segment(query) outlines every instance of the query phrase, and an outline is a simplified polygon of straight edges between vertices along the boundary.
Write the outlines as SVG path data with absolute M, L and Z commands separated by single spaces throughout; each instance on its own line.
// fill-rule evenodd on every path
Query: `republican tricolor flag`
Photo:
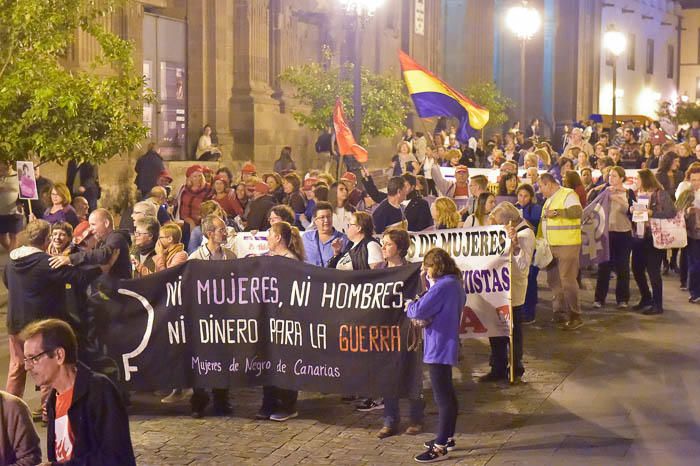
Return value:
M 481 129 L 487 124 L 489 117 L 489 110 L 478 105 L 447 84 L 415 61 L 406 53 L 399 51 L 399 57 L 404 79 L 419 117 L 424 118 L 439 116 L 453 117 L 459 119 L 460 123 L 457 132 L 457 139 L 464 144 L 474 132 Z

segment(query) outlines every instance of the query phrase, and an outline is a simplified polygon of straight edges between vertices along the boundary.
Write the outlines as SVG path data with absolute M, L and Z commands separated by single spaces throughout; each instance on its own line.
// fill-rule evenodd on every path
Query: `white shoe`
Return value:
M 193 393 L 192 388 L 183 390 L 181 389 L 175 389 L 167 396 L 161 399 L 161 403 L 168 404 L 172 403 L 176 403 L 189 400 Z
M 593 304 L 593 308 L 600 309 L 598 308 L 602 308 L 602 306 L 603 306 L 601 302 L 595 301 Z

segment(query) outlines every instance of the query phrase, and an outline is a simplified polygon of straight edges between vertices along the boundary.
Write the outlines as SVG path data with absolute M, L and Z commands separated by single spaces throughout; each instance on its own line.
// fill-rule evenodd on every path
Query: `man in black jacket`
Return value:
M 98 242 L 96 249 L 81 251 L 65 256 L 53 256 L 49 262 L 52 268 L 57 268 L 68 265 L 88 265 L 101 266 L 110 279 L 132 279 L 132 269 L 129 250 L 130 240 L 128 233 L 118 230 L 114 230 L 114 223 L 112 215 L 106 209 L 100 208 L 91 213 L 88 220 L 91 230 Z
M 408 231 L 415 232 L 422 231 L 433 225 L 433 221 L 429 204 L 416 190 L 417 179 L 412 173 L 403 173 L 402 178 L 410 185 L 407 197 L 408 203 L 403 211 L 408 224 Z
M 135 166 L 136 177 L 135 182 L 137 188 L 141 194 L 141 199 L 146 199 L 152 188 L 158 184 L 158 179 L 161 173 L 166 169 L 162 158 L 160 155 L 160 148 L 153 142 L 148 145 L 148 151 L 138 159 Z
M 47 453 L 49 464 L 119 466 L 130 466 L 136 464 L 130 436 L 127 412 L 116 388 L 107 377 L 93 372 L 77 360 L 78 351 L 76 337 L 69 325 L 59 319 L 48 319 L 31 323 L 19 334 L 24 342 L 25 365 L 37 385 L 50 387 L 51 391 L 47 404 L 48 419 L 47 434 Z
M 59 269 L 52 269 L 49 264 L 49 255 L 44 252 L 50 240 L 50 225 L 45 220 L 33 220 L 24 231 L 29 245 L 14 249 L 10 255 L 10 260 L 5 269 L 3 280 L 9 292 L 8 301 L 7 326 L 10 358 L 6 391 L 21 398 L 25 390 L 26 374 L 23 362 L 24 357 L 22 348 L 23 342 L 18 336 L 21 330 L 32 321 L 52 317 L 67 320 L 68 312 L 66 304 L 66 285 L 70 284 L 73 289 L 82 289 L 100 274 L 100 268 L 85 270 L 73 267 L 66 267 Z M 42 391 L 42 403 L 49 391 Z

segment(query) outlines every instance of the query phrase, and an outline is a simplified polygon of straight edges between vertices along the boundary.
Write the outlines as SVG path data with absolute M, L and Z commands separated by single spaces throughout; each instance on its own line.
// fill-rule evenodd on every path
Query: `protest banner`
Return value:
M 408 262 L 422 262 L 424 256 L 433 247 L 440 247 L 448 252 L 462 271 L 467 300 L 462 315 L 460 333 L 461 338 L 476 338 L 500 336 L 510 336 L 510 241 L 503 226 L 489 226 L 476 228 L 427 231 L 410 233 L 411 243 L 407 258 Z
M 17 173 L 19 184 L 19 198 L 29 200 L 38 200 L 38 191 L 36 181 L 34 166 L 33 162 L 29 161 L 17 161 Z
M 609 237 L 609 222 L 610 202 L 611 202 L 609 189 L 605 189 L 590 203 L 585 208 L 582 215 L 581 232 L 582 239 L 580 261 L 580 266 L 585 267 L 594 264 L 604 263 L 610 260 Z
M 99 335 L 119 369 L 128 390 L 151 390 L 178 387 L 220 388 L 256 385 L 274 385 L 282 388 L 334 393 L 398 397 L 415 396 L 420 388 L 420 352 L 416 352 L 416 333 L 404 311 L 406 300 L 414 298 L 419 290 L 419 266 L 414 264 L 389 269 L 349 272 L 320 268 L 287 258 L 267 256 L 224 261 L 190 261 L 177 267 L 136 280 L 123 280 L 115 293 L 97 311 L 109 316 Z

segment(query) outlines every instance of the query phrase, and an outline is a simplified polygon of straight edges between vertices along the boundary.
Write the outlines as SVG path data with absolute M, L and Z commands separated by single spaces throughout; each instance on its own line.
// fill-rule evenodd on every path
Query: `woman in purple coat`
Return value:
M 435 439 L 425 443 L 427 451 L 415 457 L 416 462 L 431 462 L 445 456 L 456 447 L 454 439 L 457 415 L 457 399 L 452 380 L 452 366 L 457 365 L 459 348 L 459 327 L 460 317 L 466 301 L 466 295 L 461 278 L 461 273 L 454 261 L 444 249 L 433 248 L 425 256 L 422 268 L 428 282 L 428 291 L 417 299 L 409 303 L 407 309 L 408 317 L 418 321 L 425 328 L 423 361 L 429 369 L 434 399 L 438 407 L 439 416 L 438 433 Z

